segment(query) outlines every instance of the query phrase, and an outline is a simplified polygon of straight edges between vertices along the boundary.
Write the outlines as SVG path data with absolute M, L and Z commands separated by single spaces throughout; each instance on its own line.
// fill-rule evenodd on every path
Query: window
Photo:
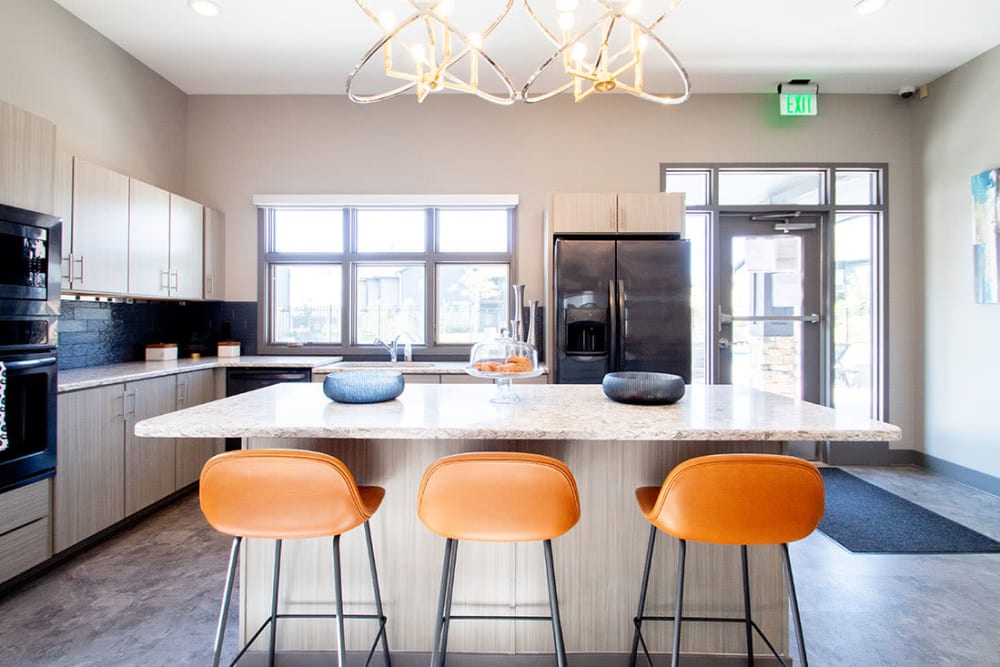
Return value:
M 376 339 L 389 341 L 397 337 L 440 354 L 466 355 L 470 345 L 506 326 L 509 316 L 514 240 L 514 209 L 512 204 L 427 206 L 315 206 L 269 205 L 258 208 L 262 238 L 260 311 L 262 351 L 275 352 L 308 345 L 315 352 L 371 352 Z

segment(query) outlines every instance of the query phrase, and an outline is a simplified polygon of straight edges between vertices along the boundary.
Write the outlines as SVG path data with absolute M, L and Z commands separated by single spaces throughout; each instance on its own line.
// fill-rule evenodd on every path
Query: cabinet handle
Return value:
M 177 385 L 177 403 L 187 403 L 187 385 L 186 381 L 179 381 Z
M 160 270 L 160 279 L 159 290 L 169 290 L 169 272 L 166 270 Z M 164 280 L 166 276 L 166 281 Z
M 60 267 L 61 273 L 66 285 L 72 285 L 73 254 L 69 253 L 61 258 L 61 261 L 66 263 L 66 268 Z
M 82 284 L 84 280 L 84 257 L 82 254 L 79 258 L 75 258 L 72 254 L 70 255 L 71 261 L 71 269 L 70 273 L 71 277 L 71 281 L 78 281 Z M 78 262 L 80 266 L 80 270 L 79 277 L 74 277 L 72 274 L 72 263 Z
M 125 407 L 125 415 L 133 417 L 135 416 L 136 408 L 136 395 L 134 391 L 130 392 L 126 392 L 123 401 L 123 406 L 127 406 L 126 401 L 131 398 L 132 402 L 131 408 Z
M 174 282 L 170 289 L 175 291 L 179 291 L 179 273 L 177 270 L 170 272 L 173 276 Z
M 113 402 L 115 405 L 115 412 L 114 417 L 124 419 L 125 414 L 124 405 L 125 398 L 123 393 L 113 398 Z
M 206 287 L 207 287 L 206 291 L 208 295 L 214 295 L 214 276 L 208 276 L 206 279 Z

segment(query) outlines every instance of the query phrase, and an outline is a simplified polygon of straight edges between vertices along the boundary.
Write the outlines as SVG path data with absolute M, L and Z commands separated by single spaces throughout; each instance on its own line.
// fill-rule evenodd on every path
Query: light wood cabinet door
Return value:
M 74 161 L 73 186 L 73 250 L 76 276 L 73 281 L 73 290 L 91 293 L 126 294 L 128 289 L 129 195 L 129 181 L 128 177 L 76 157 Z
M 550 234 L 568 233 L 616 233 L 617 202 L 615 193 L 552 193 L 549 197 L 548 213 Z
M 201 299 L 203 295 L 203 251 L 204 207 L 200 204 L 175 194 L 171 193 L 170 198 L 170 296 L 179 299 Z
M 618 197 L 617 220 L 617 232 L 622 233 L 676 233 L 683 234 L 685 214 L 685 198 L 683 193 L 619 193 Z
M 124 429 L 123 384 L 58 394 L 57 473 L 55 477 L 53 514 L 54 524 L 54 550 L 59 552 L 108 527 L 124 518 Z
M 168 297 L 169 293 L 167 288 L 170 266 L 170 192 L 136 179 L 129 179 L 128 294 L 136 296 Z
M 204 216 L 204 299 L 211 300 L 223 300 L 225 296 L 225 216 L 222 212 L 205 206 Z
M 176 439 L 176 460 L 175 487 L 180 489 L 198 480 L 203 466 L 208 459 L 224 450 L 224 439 Z M 216 384 L 213 370 L 204 370 L 177 375 L 177 410 L 216 400 Z
M 71 289 L 72 267 L 71 259 L 72 247 L 72 200 L 73 178 L 73 156 L 62 151 L 57 151 L 55 157 L 54 202 L 53 214 L 62 219 L 61 255 L 61 285 L 64 290 Z
M 129 383 L 125 384 L 125 514 L 129 515 L 172 493 L 176 489 L 175 478 L 175 454 L 176 444 L 174 438 L 139 438 L 133 433 L 136 422 L 176 410 L 176 376 L 167 376 Z
M 53 199 L 56 135 L 56 128 L 53 123 L 4 102 L 0 102 L 0 203 L 49 214 L 53 213 Z

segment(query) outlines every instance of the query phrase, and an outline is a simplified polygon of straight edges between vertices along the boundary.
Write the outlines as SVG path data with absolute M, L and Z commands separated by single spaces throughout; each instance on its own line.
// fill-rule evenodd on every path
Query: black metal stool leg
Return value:
M 269 667 L 274 667 L 277 625 L 277 611 L 279 584 L 280 563 L 281 555 L 282 540 L 277 539 L 275 545 L 272 595 L 271 614 L 270 618 L 271 630 L 269 648 Z
M 222 603 L 217 627 L 212 666 L 217 667 L 219 665 L 231 598 L 232 590 L 235 578 L 235 572 L 238 560 L 239 548 L 242 541 L 242 537 L 235 537 L 232 544 L 228 570 L 223 599 Z
M 787 587 L 792 608 L 792 615 L 794 627 L 799 648 L 802 667 L 808 667 L 808 664 L 800 615 L 795 588 L 788 547 L 787 543 L 782 543 L 781 547 Z
M 653 556 L 657 528 L 651 525 L 650 535 L 641 586 L 637 614 L 634 620 L 635 627 L 631 652 L 630 656 L 629 667 L 635 667 L 641 632 L 641 626 L 644 610 L 645 601 L 648 588 L 648 584 Z
M 678 667 L 679 663 L 683 594 L 686 553 L 686 540 L 679 539 L 677 581 L 674 620 L 674 630 L 671 663 L 672 667 Z
M 753 635 L 753 631 L 751 611 L 751 601 L 749 583 L 748 554 L 747 545 L 741 545 L 741 553 L 745 618 L 745 622 L 747 653 L 747 660 L 750 667 L 754 666 Z
M 445 667 L 447 656 L 447 649 L 451 618 L 451 611 L 453 599 L 454 580 L 456 571 L 457 552 L 459 541 L 454 539 L 450 557 L 447 590 L 445 602 L 443 629 L 441 643 L 441 652 L 440 667 Z
M 386 619 L 384 614 L 380 592 L 380 587 L 378 578 L 369 522 L 367 520 L 364 525 L 370 569 L 376 607 L 376 612 L 379 618 L 379 633 L 382 643 L 384 659 L 386 667 L 391 667 L 390 651 L 389 651 L 386 628 Z
M 335 535 L 333 539 L 334 588 L 334 601 L 337 620 L 338 664 L 341 667 L 346 667 L 347 661 L 344 622 L 341 558 L 340 547 L 340 535 Z
M 440 663 L 441 647 L 441 640 L 445 610 L 446 595 L 448 587 L 448 576 L 450 571 L 451 555 L 454 541 L 450 538 L 446 540 L 443 562 L 441 580 L 433 640 L 432 650 L 430 662 L 430 667 L 439 667 Z
M 543 542 L 551 614 L 554 643 L 558 667 L 566 667 L 566 656 L 560 617 L 551 541 L 548 539 Z

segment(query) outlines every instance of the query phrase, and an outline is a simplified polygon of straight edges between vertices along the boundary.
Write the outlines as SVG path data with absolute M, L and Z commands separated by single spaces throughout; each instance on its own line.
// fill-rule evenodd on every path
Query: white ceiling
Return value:
M 893 93 L 902 86 L 929 82 L 1000 43 L 1000 0 L 891 0 L 885 10 L 863 17 L 854 12 L 854 0 L 684 0 L 656 30 L 689 71 L 693 93 L 774 92 L 777 83 L 794 78 L 811 78 L 826 93 Z M 352 0 L 216 0 L 222 11 L 215 18 L 205 18 L 189 10 L 185 0 L 56 0 L 59 4 L 188 94 L 343 94 L 347 76 L 381 33 Z M 553 50 L 530 21 L 521 0 L 517 0 L 509 15 L 483 47 L 505 69 L 518 88 Z M 458 7 L 476 2 L 473 14 L 504 7 L 504 0 L 455 0 Z M 405 0 L 371 0 L 372 5 L 397 6 L 396 16 L 407 15 Z M 550 4 L 553 0 L 535 0 L 532 6 Z M 663 4 L 667 0 L 646 0 L 646 5 Z M 371 64 L 380 67 L 378 56 Z

